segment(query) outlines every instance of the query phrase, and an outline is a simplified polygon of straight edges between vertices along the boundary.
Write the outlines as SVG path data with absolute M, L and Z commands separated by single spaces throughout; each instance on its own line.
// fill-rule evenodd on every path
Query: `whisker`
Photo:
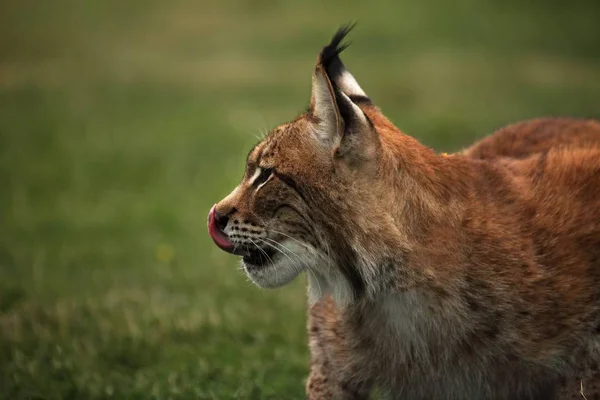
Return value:
M 298 274 L 302 272 L 301 266 L 291 258 L 280 248 L 266 241 L 267 240 L 268 240 L 276 244 L 281 246 L 282 245 L 273 240 L 268 238 L 262 238 L 261 241 L 267 245 L 268 245 L 273 248 L 278 252 L 287 257 L 290 262 L 292 266 L 296 271 L 297 275 Z M 292 252 L 292 254 L 296 256 L 301 262 L 302 260 L 297 255 Z M 309 268 L 309 266 L 304 263 L 307 268 Z
M 296 265 L 287 254 L 285 254 L 282 250 L 265 241 L 267 240 L 277 245 L 286 250 L 297 258 L 306 268 L 309 271 L 315 275 L 318 275 L 309 264 L 306 263 L 300 256 L 290 249 L 282 244 L 273 239 L 268 238 L 264 238 L 260 240 L 262 240 L 265 244 L 269 245 L 288 257 L 292 263 L 292 265 Z M 320 280 L 316 279 L 317 284 L 319 288 L 319 292 L 322 292 L 319 281 Z M 306 246 L 309 250 L 313 249 L 307 246 Z
M 283 251 L 279 248 L 270 243 L 265 240 L 266 239 L 271 240 L 267 238 L 261 238 L 260 240 L 267 245 L 268 245 L 273 248 L 277 251 L 285 256 L 289 259 L 291 263 L 297 271 L 298 272 L 300 272 L 301 271 L 296 262 L 295 262 Z
M 267 253 L 250 238 L 248 236 L 248 240 L 258 249 L 268 258 L 271 264 L 273 264 L 273 260 L 269 257 Z M 278 279 L 277 275 L 278 275 L 277 269 L 275 268 L 274 270 L 276 279 Z
M 272 260 L 266 252 L 266 251 L 256 244 L 252 239 L 248 237 L 248 240 L 259 250 L 268 258 L 271 263 L 272 265 L 273 263 L 273 261 Z
M 322 255 L 316 248 L 303 242 L 302 241 L 283 232 L 272 229 L 268 229 L 272 232 L 285 236 L 290 239 L 293 240 L 303 246 L 310 250 L 314 251 L 319 257 L 323 259 L 329 263 L 330 258 L 329 253 L 327 258 Z
M 318 249 L 311 245 L 309 245 L 290 235 L 283 232 L 271 229 L 272 232 L 280 234 L 298 243 L 306 248 L 311 251 L 315 254 L 328 265 L 330 265 L 332 261 L 330 248 L 327 242 L 323 242 L 325 250 L 325 255 Z M 322 294 L 322 289 L 318 278 L 319 274 L 312 268 L 306 264 L 308 270 L 315 275 L 315 280 L 320 291 Z

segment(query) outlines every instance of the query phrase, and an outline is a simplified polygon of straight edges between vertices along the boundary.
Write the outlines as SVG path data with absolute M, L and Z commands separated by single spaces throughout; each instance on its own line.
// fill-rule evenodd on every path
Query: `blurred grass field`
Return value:
M 305 278 L 284 289 L 260 292 L 238 270 L 238 261 L 213 247 L 206 233 L 206 213 L 241 179 L 246 153 L 260 133 L 299 114 L 308 103 L 311 74 L 317 53 L 341 23 L 359 20 L 344 59 L 363 87 L 401 129 L 441 151 L 457 149 L 507 123 L 536 116 L 553 115 L 600 117 L 600 7 L 597 2 L 444 0 L 417 1 L 257 1 L 57 0 L 50 2 L 27 0 L 0 3 L 0 397 L 6 399 L 230 399 L 301 399 L 308 364 L 305 328 Z

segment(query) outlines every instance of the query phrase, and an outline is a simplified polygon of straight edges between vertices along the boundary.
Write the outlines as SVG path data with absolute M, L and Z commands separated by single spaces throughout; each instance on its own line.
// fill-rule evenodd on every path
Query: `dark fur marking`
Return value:
M 339 54 L 349 46 L 349 44 L 341 44 L 342 41 L 347 35 L 354 27 L 355 23 L 353 24 L 346 24 L 339 28 L 332 38 L 331 42 L 326 46 L 322 50 L 319 56 L 319 63 L 323 65 L 328 74 L 330 78 L 336 75 L 330 75 L 329 69 L 332 63 L 338 59 Z M 336 73 L 340 74 L 340 71 L 330 71 Z
M 300 216 L 307 225 L 307 226 L 311 226 L 312 225 L 305 215 L 302 214 L 299 210 L 292 206 L 288 204 L 282 204 L 278 206 L 274 210 L 273 214 L 273 218 L 277 215 L 280 210 L 284 208 L 288 208 L 295 212 L 298 216 Z M 305 225 L 304 227 L 308 232 L 309 230 Z
M 307 205 L 310 204 L 304 194 L 300 189 L 296 182 L 290 177 L 288 175 L 282 174 L 278 172 L 274 172 L 275 175 L 283 182 L 289 187 L 295 191 Z
M 363 279 L 357 265 L 358 256 L 352 247 L 348 244 L 343 236 L 339 238 L 340 234 L 336 234 L 336 227 L 328 227 L 330 231 L 330 236 L 336 238 L 333 242 L 341 243 L 341 246 L 337 250 L 338 258 L 337 263 L 340 267 L 341 271 L 345 278 L 350 284 L 352 289 L 353 295 L 355 299 L 361 296 L 365 291 L 366 284 Z
M 355 24 L 347 24 L 339 28 L 328 45 L 323 48 L 319 56 L 319 62 L 324 68 L 332 86 L 338 108 L 343 121 L 346 125 L 350 125 L 356 117 L 351 104 L 348 104 L 348 100 L 341 92 L 336 82 L 337 80 L 346 69 L 338 55 L 350 45 L 348 44 L 342 44 L 342 41 L 349 32 L 354 28 Z M 355 95 L 351 96 L 357 101 L 350 99 L 350 102 L 366 104 L 371 104 L 371 100 L 368 97 L 360 95 Z
M 350 100 L 357 105 L 371 105 L 373 104 L 370 98 L 366 96 L 362 95 L 349 95 Z

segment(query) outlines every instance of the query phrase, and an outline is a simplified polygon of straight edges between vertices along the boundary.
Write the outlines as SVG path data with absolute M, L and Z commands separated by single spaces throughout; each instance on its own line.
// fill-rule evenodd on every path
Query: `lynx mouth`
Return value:
M 244 253 L 242 256 L 243 261 L 247 268 L 260 268 L 265 266 L 269 264 L 273 264 L 273 259 L 275 255 L 275 251 L 273 249 L 267 248 L 266 249 L 254 247 L 255 248 L 250 248 L 244 249 Z
M 211 209 L 208 215 L 208 220 L 207 222 L 209 235 L 217 246 L 223 250 L 230 253 L 234 253 L 235 247 L 229 238 L 219 226 L 216 220 L 216 204 Z

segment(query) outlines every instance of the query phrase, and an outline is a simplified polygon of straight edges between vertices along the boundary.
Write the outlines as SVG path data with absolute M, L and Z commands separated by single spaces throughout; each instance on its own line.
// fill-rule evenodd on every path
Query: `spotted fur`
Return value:
M 312 99 L 308 112 L 274 130 L 249 153 L 244 179 L 231 194 L 215 206 L 225 224 L 224 231 L 234 245 L 252 249 L 254 255 L 244 257 L 244 268 L 251 279 L 261 287 L 279 287 L 306 270 L 309 290 L 309 339 L 312 361 L 306 388 L 308 399 L 366 399 L 375 387 L 393 399 L 581 399 L 581 386 L 587 399 L 600 399 L 600 324 L 600 123 L 592 120 L 538 119 L 506 127 L 459 153 L 441 156 L 400 131 L 381 113 L 340 60 L 343 38 L 350 28 L 343 28 L 320 54 L 313 75 Z

